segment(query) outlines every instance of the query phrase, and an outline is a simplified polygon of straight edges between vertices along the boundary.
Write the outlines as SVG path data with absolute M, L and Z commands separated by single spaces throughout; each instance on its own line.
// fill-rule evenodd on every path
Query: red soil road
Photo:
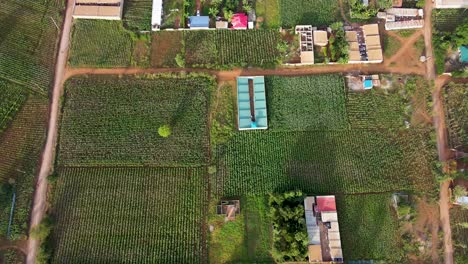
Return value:
M 444 110 L 441 92 L 448 79 L 442 76 L 435 80 L 436 74 L 434 62 L 432 58 L 434 58 L 432 43 L 432 20 L 431 22 L 433 5 L 432 1 L 427 1 L 424 10 L 424 37 L 425 41 L 426 57 L 430 58 L 426 63 L 426 79 L 430 81 L 435 81 L 435 88 L 432 95 L 433 103 L 433 122 L 436 130 L 437 138 L 437 148 L 440 161 L 445 161 L 449 159 L 449 151 L 446 132 Z M 439 202 L 440 212 L 440 220 L 442 228 L 444 232 L 444 264 L 453 264 L 453 247 L 450 222 L 450 213 L 449 215 L 450 202 L 449 191 L 450 181 L 441 182 L 440 189 L 440 198 Z
M 63 83 L 69 48 L 70 33 L 72 26 L 72 12 L 74 0 L 67 0 L 66 14 L 65 15 L 55 69 L 55 76 L 51 102 L 46 144 L 43 151 L 41 161 L 39 173 L 37 177 L 30 221 L 30 228 L 33 228 L 41 222 L 44 216 L 46 209 L 46 201 L 48 183 L 47 182 L 47 176 L 51 173 L 54 160 L 58 129 L 58 121 L 60 98 L 63 92 Z M 39 241 L 29 237 L 29 242 L 26 263 L 29 264 L 34 264 L 39 245 Z

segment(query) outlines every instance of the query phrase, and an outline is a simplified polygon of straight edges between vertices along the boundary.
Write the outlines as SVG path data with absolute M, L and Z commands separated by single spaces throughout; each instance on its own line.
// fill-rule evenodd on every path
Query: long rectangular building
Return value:
M 116 20 L 121 20 L 123 11 L 123 0 L 75 0 L 73 10 L 73 18 L 78 19 L 93 19 Z

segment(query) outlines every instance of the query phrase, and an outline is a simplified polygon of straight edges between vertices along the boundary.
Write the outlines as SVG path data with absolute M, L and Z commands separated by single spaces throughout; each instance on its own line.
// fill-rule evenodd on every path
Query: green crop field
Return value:
M 215 67 L 235 65 L 240 66 L 252 65 L 259 66 L 272 64 L 276 63 L 280 56 L 277 47 L 280 40 L 280 34 L 275 30 L 220 30 L 218 31 L 188 31 L 184 33 L 185 49 L 185 59 L 188 66 L 202 66 Z
M 53 239 L 56 249 L 51 263 L 113 263 L 117 262 L 134 263 L 206 263 L 207 254 L 205 218 L 208 194 L 204 177 L 205 168 L 66 168 L 60 170 L 55 196 L 57 202 L 54 207 L 56 223 Z
M 209 147 L 208 134 L 208 115 L 210 91 L 214 83 L 210 78 L 202 77 L 157 77 L 153 76 L 134 78 L 129 78 L 101 77 L 76 78 L 69 81 L 66 85 L 66 90 L 60 139 L 59 159 L 61 164 L 74 166 L 81 165 L 91 166 L 96 165 L 197 165 L 206 164 Z M 158 128 L 167 124 L 172 127 L 172 135 L 168 138 L 163 138 L 158 135 Z
M 124 3 L 123 19 L 125 27 L 131 30 L 138 31 L 150 31 L 151 29 L 152 0 L 125 0 Z
M 0 88 L 1 92 L 0 99 L 0 133 L 6 128 L 9 123 L 14 117 L 16 113 L 20 108 L 26 100 L 28 92 L 25 88 L 17 84 L 0 79 Z
M 132 58 L 133 42 L 131 35 L 123 26 L 121 21 L 86 20 L 76 20 L 72 34 L 72 39 L 69 62 L 72 67 L 123 67 L 130 66 Z
M 449 138 L 450 144 L 452 148 L 456 148 L 463 147 L 468 148 L 468 119 L 467 121 L 468 113 L 468 84 L 458 84 L 450 83 L 444 90 L 446 121 L 449 133 Z
M 292 28 L 296 25 L 328 26 L 330 24 L 342 20 L 340 13 L 340 9 L 338 0 L 299 0 L 301 1 L 293 0 L 280 0 L 280 7 L 281 23 L 283 27 Z
M 346 131 L 269 132 L 246 132 L 236 134 L 226 146 L 219 148 L 219 163 L 218 188 L 225 191 L 220 195 L 233 196 L 243 194 L 264 194 L 274 191 L 280 192 L 293 189 L 300 189 L 307 193 L 354 193 L 381 192 L 397 190 L 420 190 L 429 191 L 433 186 L 433 178 L 430 168 L 432 153 L 425 143 L 428 138 L 428 134 L 418 131 L 402 131 L 393 133 L 374 130 L 352 130 Z
M 10 211 L 13 192 L 16 192 L 16 204 L 13 217 L 12 230 L 10 238 L 17 239 L 27 234 L 30 207 L 34 190 L 35 175 L 37 165 L 45 138 L 46 123 L 48 112 L 48 99 L 40 95 L 31 94 L 24 103 L 17 113 L 15 117 L 4 132 L 0 134 L 0 238 L 6 235 Z
M 386 260 L 390 263 L 401 263 L 402 252 L 401 239 L 398 229 L 398 222 L 394 211 L 391 207 L 391 194 L 387 193 L 381 194 L 351 195 L 337 196 L 337 206 L 340 229 L 340 233 L 344 256 L 347 261 L 354 260 Z
M 269 128 L 276 130 L 307 130 L 344 129 L 348 128 L 348 122 L 346 114 L 345 101 L 345 88 L 343 78 L 339 75 L 321 75 L 312 77 L 308 76 L 287 78 L 274 76 L 265 78 L 265 84 L 267 91 L 267 96 L 269 113 Z
M 0 40 L 0 78 L 3 78 L 26 84 L 31 89 L 38 89 L 43 91 L 47 91 L 53 75 L 56 45 L 56 41 L 59 31 L 54 24 L 54 21 L 60 27 L 61 21 L 61 17 L 60 13 L 63 8 L 63 1 L 49 0 L 7 0 L 5 1 L 0 1 Z
M 450 216 L 452 231 L 452 235 L 454 247 L 454 255 L 455 263 L 468 263 L 468 249 L 466 248 L 468 244 L 468 228 L 463 225 L 468 225 L 468 210 L 464 209 L 459 206 L 456 206 L 450 210 Z
M 468 13 L 468 9 L 436 9 L 432 14 L 432 18 L 433 28 L 436 30 L 446 32 L 452 32 L 459 24 L 460 26 L 460 21 L 467 20 Z

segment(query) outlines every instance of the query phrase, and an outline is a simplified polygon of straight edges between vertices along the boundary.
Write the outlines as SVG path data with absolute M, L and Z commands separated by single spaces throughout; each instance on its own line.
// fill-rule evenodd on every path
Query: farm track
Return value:
M 63 90 L 64 75 L 67 62 L 72 24 L 72 13 L 74 0 L 67 0 L 67 2 L 58 53 L 55 67 L 54 84 L 51 97 L 50 110 L 48 123 L 47 138 L 40 162 L 40 169 L 37 176 L 30 220 L 30 229 L 41 223 L 47 208 L 47 198 L 46 200 L 48 186 L 47 177 L 52 171 L 53 164 L 58 131 L 58 120 L 60 100 Z M 34 264 L 39 246 L 39 241 L 30 237 L 29 238 L 26 264 Z

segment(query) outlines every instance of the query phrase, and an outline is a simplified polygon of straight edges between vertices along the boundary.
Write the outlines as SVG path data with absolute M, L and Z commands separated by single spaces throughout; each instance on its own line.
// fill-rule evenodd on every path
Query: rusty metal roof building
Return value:
M 76 19 L 94 19 L 117 20 L 122 20 L 123 4 L 123 0 L 75 0 L 73 11 L 73 17 Z

